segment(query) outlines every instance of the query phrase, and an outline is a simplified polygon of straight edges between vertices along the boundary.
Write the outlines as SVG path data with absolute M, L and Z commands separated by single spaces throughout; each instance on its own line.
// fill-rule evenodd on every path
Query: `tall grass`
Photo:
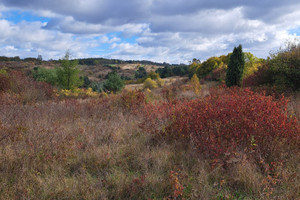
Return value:
M 29 97 L 30 101 L 21 101 L 0 103 L 0 199 L 296 199 L 300 197 L 300 165 L 300 151 L 286 152 L 287 145 L 278 145 L 281 158 L 275 161 L 264 156 L 255 158 L 250 151 L 233 151 L 225 155 L 226 166 L 213 156 L 203 156 L 193 141 L 178 138 L 172 139 L 163 135 L 157 136 L 153 130 L 171 130 L 166 127 L 176 124 L 173 118 L 162 118 L 155 126 L 143 127 L 145 114 L 149 112 L 149 102 L 161 100 L 174 105 L 181 102 L 196 101 L 203 101 L 212 97 L 198 99 L 182 101 L 182 96 L 179 90 L 165 88 L 161 93 L 152 94 L 151 90 L 146 93 L 135 91 L 102 97 L 82 99 L 74 99 L 70 98 L 61 100 Z M 14 93 L 6 91 L 1 93 L 1 98 Z M 230 91 L 219 95 L 224 95 L 225 99 L 230 99 Z M 172 137 L 178 137 L 174 132 Z M 294 109 L 293 104 L 289 109 Z M 15 92 L 16 97 L 20 94 Z

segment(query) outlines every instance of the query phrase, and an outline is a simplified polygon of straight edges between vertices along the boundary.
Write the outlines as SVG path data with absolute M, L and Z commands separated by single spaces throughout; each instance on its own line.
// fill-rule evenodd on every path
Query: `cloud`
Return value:
M 44 29 L 53 30 L 57 30 L 65 33 L 80 34 L 103 34 L 113 32 L 122 32 L 124 35 L 129 36 L 138 34 L 142 32 L 149 27 L 148 26 L 147 24 L 125 24 L 117 26 L 101 24 L 93 24 L 80 21 L 76 21 L 73 17 L 67 16 L 69 17 L 64 17 L 54 18 L 43 27 Z
M 86 49 L 95 47 L 95 44 L 93 40 L 88 39 L 88 43 L 85 37 L 80 37 L 74 38 L 73 34 L 68 34 L 52 31 L 41 29 L 44 23 L 38 22 L 23 22 L 16 24 L 11 23 L 6 20 L 0 20 L 0 42 L 2 47 L 0 51 L 2 55 L 11 56 L 32 57 L 36 57 L 38 54 L 42 54 L 46 59 L 55 58 L 60 58 L 68 48 L 73 52 L 74 52 L 75 56 L 81 56 L 85 55 L 79 52 L 86 52 Z M 15 55 L 11 55 L 12 52 Z
M 250 51 L 260 57 L 266 57 L 270 50 L 278 49 L 286 40 L 296 36 L 290 35 L 290 30 L 298 30 L 300 26 L 300 0 L 257 0 L 247 1 L 229 0 L 225 1 L 215 0 L 132 0 L 128 1 L 120 0 L 54 0 L 50 1 L 30 0 L 0 0 L 0 11 L 14 9 L 32 12 L 39 16 L 50 18 L 49 22 L 44 24 L 40 22 L 25 22 L 14 24 L 5 19 L 0 20 L 0 41 L 2 48 L 0 53 L 16 53 L 27 55 L 32 55 L 40 51 L 47 52 L 47 57 L 56 57 L 68 48 L 74 51 L 75 56 L 96 56 L 92 51 L 104 52 L 101 56 L 128 59 L 148 59 L 161 62 L 165 61 L 178 63 L 185 62 L 194 58 L 206 59 L 211 56 L 225 54 L 232 51 L 233 47 L 241 43 L 246 51 Z M 135 41 L 126 41 L 131 37 L 135 37 Z

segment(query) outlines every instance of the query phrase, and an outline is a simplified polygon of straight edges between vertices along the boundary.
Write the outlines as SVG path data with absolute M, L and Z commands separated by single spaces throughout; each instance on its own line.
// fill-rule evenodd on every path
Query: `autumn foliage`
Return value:
M 296 118 L 286 113 L 288 100 L 283 97 L 279 100 L 274 100 L 271 96 L 267 96 L 253 92 L 248 89 L 243 89 L 235 88 L 220 88 L 211 90 L 211 95 L 203 99 L 198 99 L 182 101 L 165 102 L 147 105 L 145 116 L 145 123 L 142 125 L 157 136 L 190 143 L 194 145 L 198 152 L 207 156 L 219 157 L 229 152 L 239 150 L 252 150 L 255 148 L 257 152 L 264 156 L 268 156 L 275 152 L 280 145 L 289 145 L 290 148 L 295 147 L 299 147 L 299 134 L 300 128 Z
M 54 97 L 53 87 L 49 84 L 44 82 L 37 82 L 23 73 L 19 71 L 11 71 L 0 74 L 0 94 L 1 104 L 30 103 L 38 101 L 43 101 L 55 98 Z

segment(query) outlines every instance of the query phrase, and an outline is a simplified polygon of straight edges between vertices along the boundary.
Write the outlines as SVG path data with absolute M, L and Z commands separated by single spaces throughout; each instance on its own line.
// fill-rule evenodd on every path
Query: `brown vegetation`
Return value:
M 56 99 L 54 95 L 43 91 L 49 91 L 49 85 L 41 85 L 19 74 L 15 76 L 16 80 L 10 85 L 5 85 L 0 92 L 0 199 L 296 199 L 300 198 L 300 152 L 294 149 L 289 150 L 286 137 L 278 141 L 275 154 L 280 152 L 280 158 L 274 158 L 266 148 L 267 155 L 255 150 L 255 146 L 261 144 L 272 145 L 272 141 L 268 141 L 263 138 L 255 138 L 249 143 L 255 153 L 241 149 L 236 149 L 230 152 L 226 152 L 219 157 L 205 156 L 198 150 L 200 139 L 197 144 L 192 140 L 179 139 L 174 131 L 175 140 L 170 140 L 167 136 L 157 134 L 176 126 L 185 125 L 182 121 L 176 121 L 171 115 L 165 118 L 161 118 L 155 126 L 146 127 L 142 125 L 150 121 L 145 117 L 151 102 L 159 102 L 174 105 L 181 102 L 198 101 L 200 106 L 204 103 L 213 107 L 223 106 L 221 97 L 213 104 L 207 99 L 213 99 L 209 95 L 213 95 L 216 90 L 210 90 L 208 86 L 203 86 L 199 95 L 195 95 L 192 87 L 179 81 L 154 91 L 124 91 L 119 94 L 82 99 L 76 98 Z M 263 105 L 265 99 L 276 109 L 269 114 L 278 114 L 289 122 L 287 117 L 298 116 L 299 99 L 295 98 L 291 102 L 286 112 L 277 108 L 277 100 L 270 97 L 265 97 L 255 93 L 253 97 L 260 97 L 261 104 L 249 104 L 250 106 Z M 223 94 L 226 100 L 233 98 L 247 99 L 256 102 L 251 95 L 246 97 L 243 92 L 232 97 L 229 91 Z M 272 129 L 272 119 L 277 119 L 278 115 L 269 117 L 264 113 L 264 118 L 269 123 L 264 126 L 267 134 L 268 128 Z M 215 108 L 215 112 L 207 113 L 207 127 L 213 127 L 212 121 L 214 114 L 219 114 Z M 283 128 L 297 130 L 298 126 L 294 124 L 287 126 L 281 124 Z M 200 122 L 189 127 L 184 130 L 196 130 Z M 184 108 L 182 117 L 183 121 L 190 116 Z M 227 110 L 228 118 L 233 117 L 234 112 Z M 234 128 L 235 120 L 231 120 L 233 125 L 224 128 Z M 250 112 L 251 116 L 256 117 L 255 112 Z M 219 160 L 226 161 L 226 165 Z M 249 116 L 245 112 L 244 117 Z M 295 140 L 299 139 L 299 134 Z

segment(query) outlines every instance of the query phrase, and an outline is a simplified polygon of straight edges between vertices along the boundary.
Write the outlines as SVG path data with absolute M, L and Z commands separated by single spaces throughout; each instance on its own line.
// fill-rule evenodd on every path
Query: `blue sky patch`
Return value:
M 296 34 L 294 35 L 300 36 L 300 27 L 297 28 L 289 30 L 289 33 L 293 35 Z
M 30 12 L 26 11 L 14 10 L 10 10 L 12 11 L 6 11 L 2 12 L 2 14 L 3 18 L 15 24 L 16 24 L 23 21 L 32 22 L 38 21 L 39 22 L 49 22 L 50 20 L 50 18 L 42 17 L 35 15 Z

